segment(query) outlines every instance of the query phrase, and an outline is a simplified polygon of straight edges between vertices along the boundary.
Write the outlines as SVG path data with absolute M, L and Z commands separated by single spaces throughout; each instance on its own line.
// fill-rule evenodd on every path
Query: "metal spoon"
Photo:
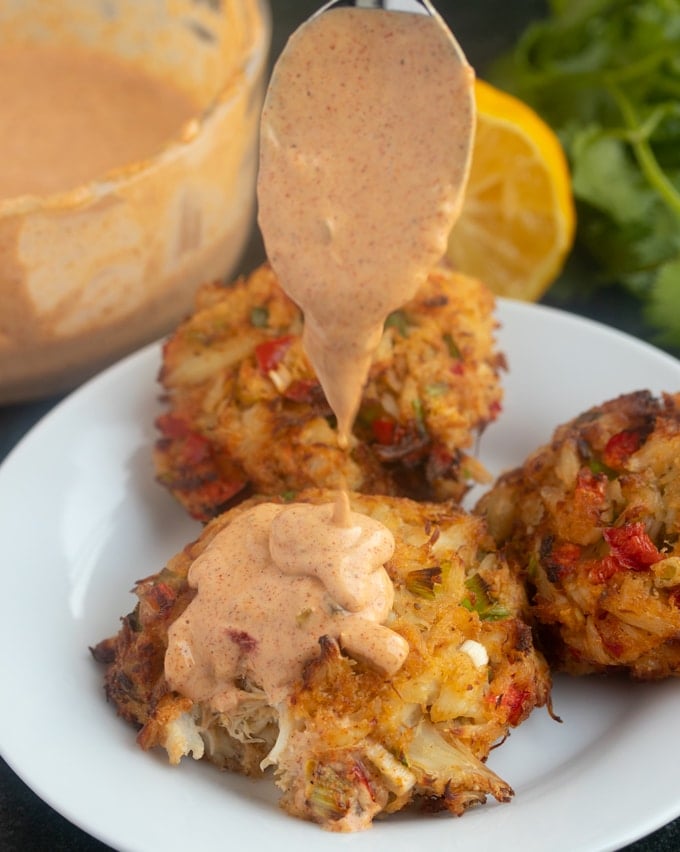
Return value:
M 428 0 L 330 0 L 309 17 L 313 18 L 335 8 L 347 7 L 370 10 L 374 9 L 428 15 L 436 20 L 449 37 L 455 53 L 460 61 L 467 62 L 462 49 L 442 17 Z
M 402 11 L 423 14 L 436 15 L 436 12 L 427 0 L 331 0 L 319 9 L 315 14 L 319 14 L 332 8 L 339 7 L 350 7 L 372 9 L 381 9 L 393 11 Z

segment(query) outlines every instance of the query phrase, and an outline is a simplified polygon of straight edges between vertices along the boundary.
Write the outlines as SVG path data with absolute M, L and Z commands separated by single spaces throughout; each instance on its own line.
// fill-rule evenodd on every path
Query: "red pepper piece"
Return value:
M 181 458 L 182 464 L 189 465 L 195 465 L 204 460 L 210 455 L 210 444 L 208 440 L 197 432 L 190 429 L 187 423 L 182 419 L 171 414 L 166 414 L 158 417 L 156 423 L 157 427 L 164 437 L 174 441 L 176 445 L 176 451 Z
M 390 445 L 394 443 L 395 437 L 395 429 L 396 425 L 394 421 L 384 418 L 376 418 L 371 422 L 371 427 L 373 435 L 378 442 L 383 445 Z
M 524 706 L 526 701 L 530 696 L 529 692 L 516 686 L 515 684 L 511 684 L 501 697 L 500 705 L 506 709 L 508 714 L 507 719 L 509 725 L 514 726 L 519 724 L 524 713 Z
M 258 641 L 252 636 L 245 631 L 242 631 L 234 629 L 227 629 L 226 634 L 231 641 L 238 646 L 242 653 L 246 654 L 254 652 L 258 646 Z
M 643 522 L 636 522 L 619 527 L 611 527 L 604 530 L 603 537 L 610 547 L 610 556 L 616 560 L 621 568 L 637 571 L 647 570 L 650 566 L 661 559 L 662 555 L 648 535 Z
M 317 381 L 306 379 L 296 379 L 287 387 L 283 394 L 286 399 L 294 402 L 311 404 L 317 402 L 320 396 L 323 398 L 323 394 L 321 390 L 320 385 Z
M 589 579 L 595 583 L 604 583 L 620 570 L 644 571 L 663 557 L 649 537 L 642 522 L 637 522 L 619 527 L 606 528 L 603 532 L 603 537 L 610 547 L 610 553 L 600 560 L 592 565 L 589 571 Z
M 265 374 L 275 369 L 280 364 L 289 348 L 294 338 L 290 335 L 286 335 L 272 340 L 267 340 L 259 344 L 255 348 L 255 354 L 259 369 Z
M 629 457 L 639 449 L 641 444 L 641 437 L 639 433 L 635 431 L 625 430 L 612 436 L 607 443 L 602 454 L 602 460 L 609 468 L 618 469 L 624 466 Z
M 616 559 L 609 554 L 602 559 L 593 563 L 589 569 L 588 574 L 590 581 L 597 584 L 604 583 L 620 570 L 620 566 Z

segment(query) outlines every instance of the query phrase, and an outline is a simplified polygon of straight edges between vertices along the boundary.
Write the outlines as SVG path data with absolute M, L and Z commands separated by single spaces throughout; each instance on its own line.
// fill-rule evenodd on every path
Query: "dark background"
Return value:
M 100 852 L 109 848 L 78 829 L 46 805 L 0 759 L 0 852 Z M 435 5 L 454 31 L 479 75 L 484 77 L 484 69 L 498 54 L 508 47 L 531 19 L 542 17 L 547 5 L 539 0 L 435 0 Z M 563 297 L 558 285 L 543 301 L 585 315 L 633 334 L 643 339 L 651 340 L 651 332 L 641 323 L 638 304 L 618 290 L 606 289 L 595 296 Z M 22 405 L 0 407 L 0 459 L 4 457 L 25 432 L 60 399 L 55 398 Z M 321 4 L 308 0 L 272 0 L 273 33 L 272 58 L 277 56 L 292 30 Z M 680 848 L 680 819 L 628 847 L 628 852 L 678 852 Z M 259 236 L 255 231 L 241 264 L 244 271 L 251 269 L 264 257 Z M 567 274 L 589 275 L 588 263 L 576 258 L 571 263 Z M 592 807 L 608 807 L 617 795 L 615 789 L 601 790 L 601 800 Z M 2 700 L 11 700 L 11 684 L 2 683 Z M 631 767 L 630 776 L 620 783 L 635 784 L 635 767 Z M 678 759 L 672 748 L 672 732 L 669 732 L 669 759 Z M 115 807 L 115 791 L 111 791 L 111 807 Z

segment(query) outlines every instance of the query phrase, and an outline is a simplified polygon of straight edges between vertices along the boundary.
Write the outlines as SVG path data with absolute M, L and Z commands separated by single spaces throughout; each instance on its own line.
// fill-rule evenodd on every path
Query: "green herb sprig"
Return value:
M 510 54 L 502 58 L 487 74 L 493 83 L 512 92 L 535 108 L 557 132 L 569 157 L 578 218 L 577 240 L 595 259 L 600 270 L 598 284 L 621 283 L 643 302 L 645 318 L 658 331 L 657 342 L 680 347 L 680 0 L 550 0 L 548 17 L 529 26 Z

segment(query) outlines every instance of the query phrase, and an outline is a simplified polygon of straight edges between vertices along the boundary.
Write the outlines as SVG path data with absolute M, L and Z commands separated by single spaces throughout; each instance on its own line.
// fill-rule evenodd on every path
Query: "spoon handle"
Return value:
M 435 11 L 428 0 L 331 0 L 314 13 L 318 15 L 333 8 L 350 7 L 364 9 L 382 9 L 390 11 L 398 11 L 414 13 L 434 15 Z

